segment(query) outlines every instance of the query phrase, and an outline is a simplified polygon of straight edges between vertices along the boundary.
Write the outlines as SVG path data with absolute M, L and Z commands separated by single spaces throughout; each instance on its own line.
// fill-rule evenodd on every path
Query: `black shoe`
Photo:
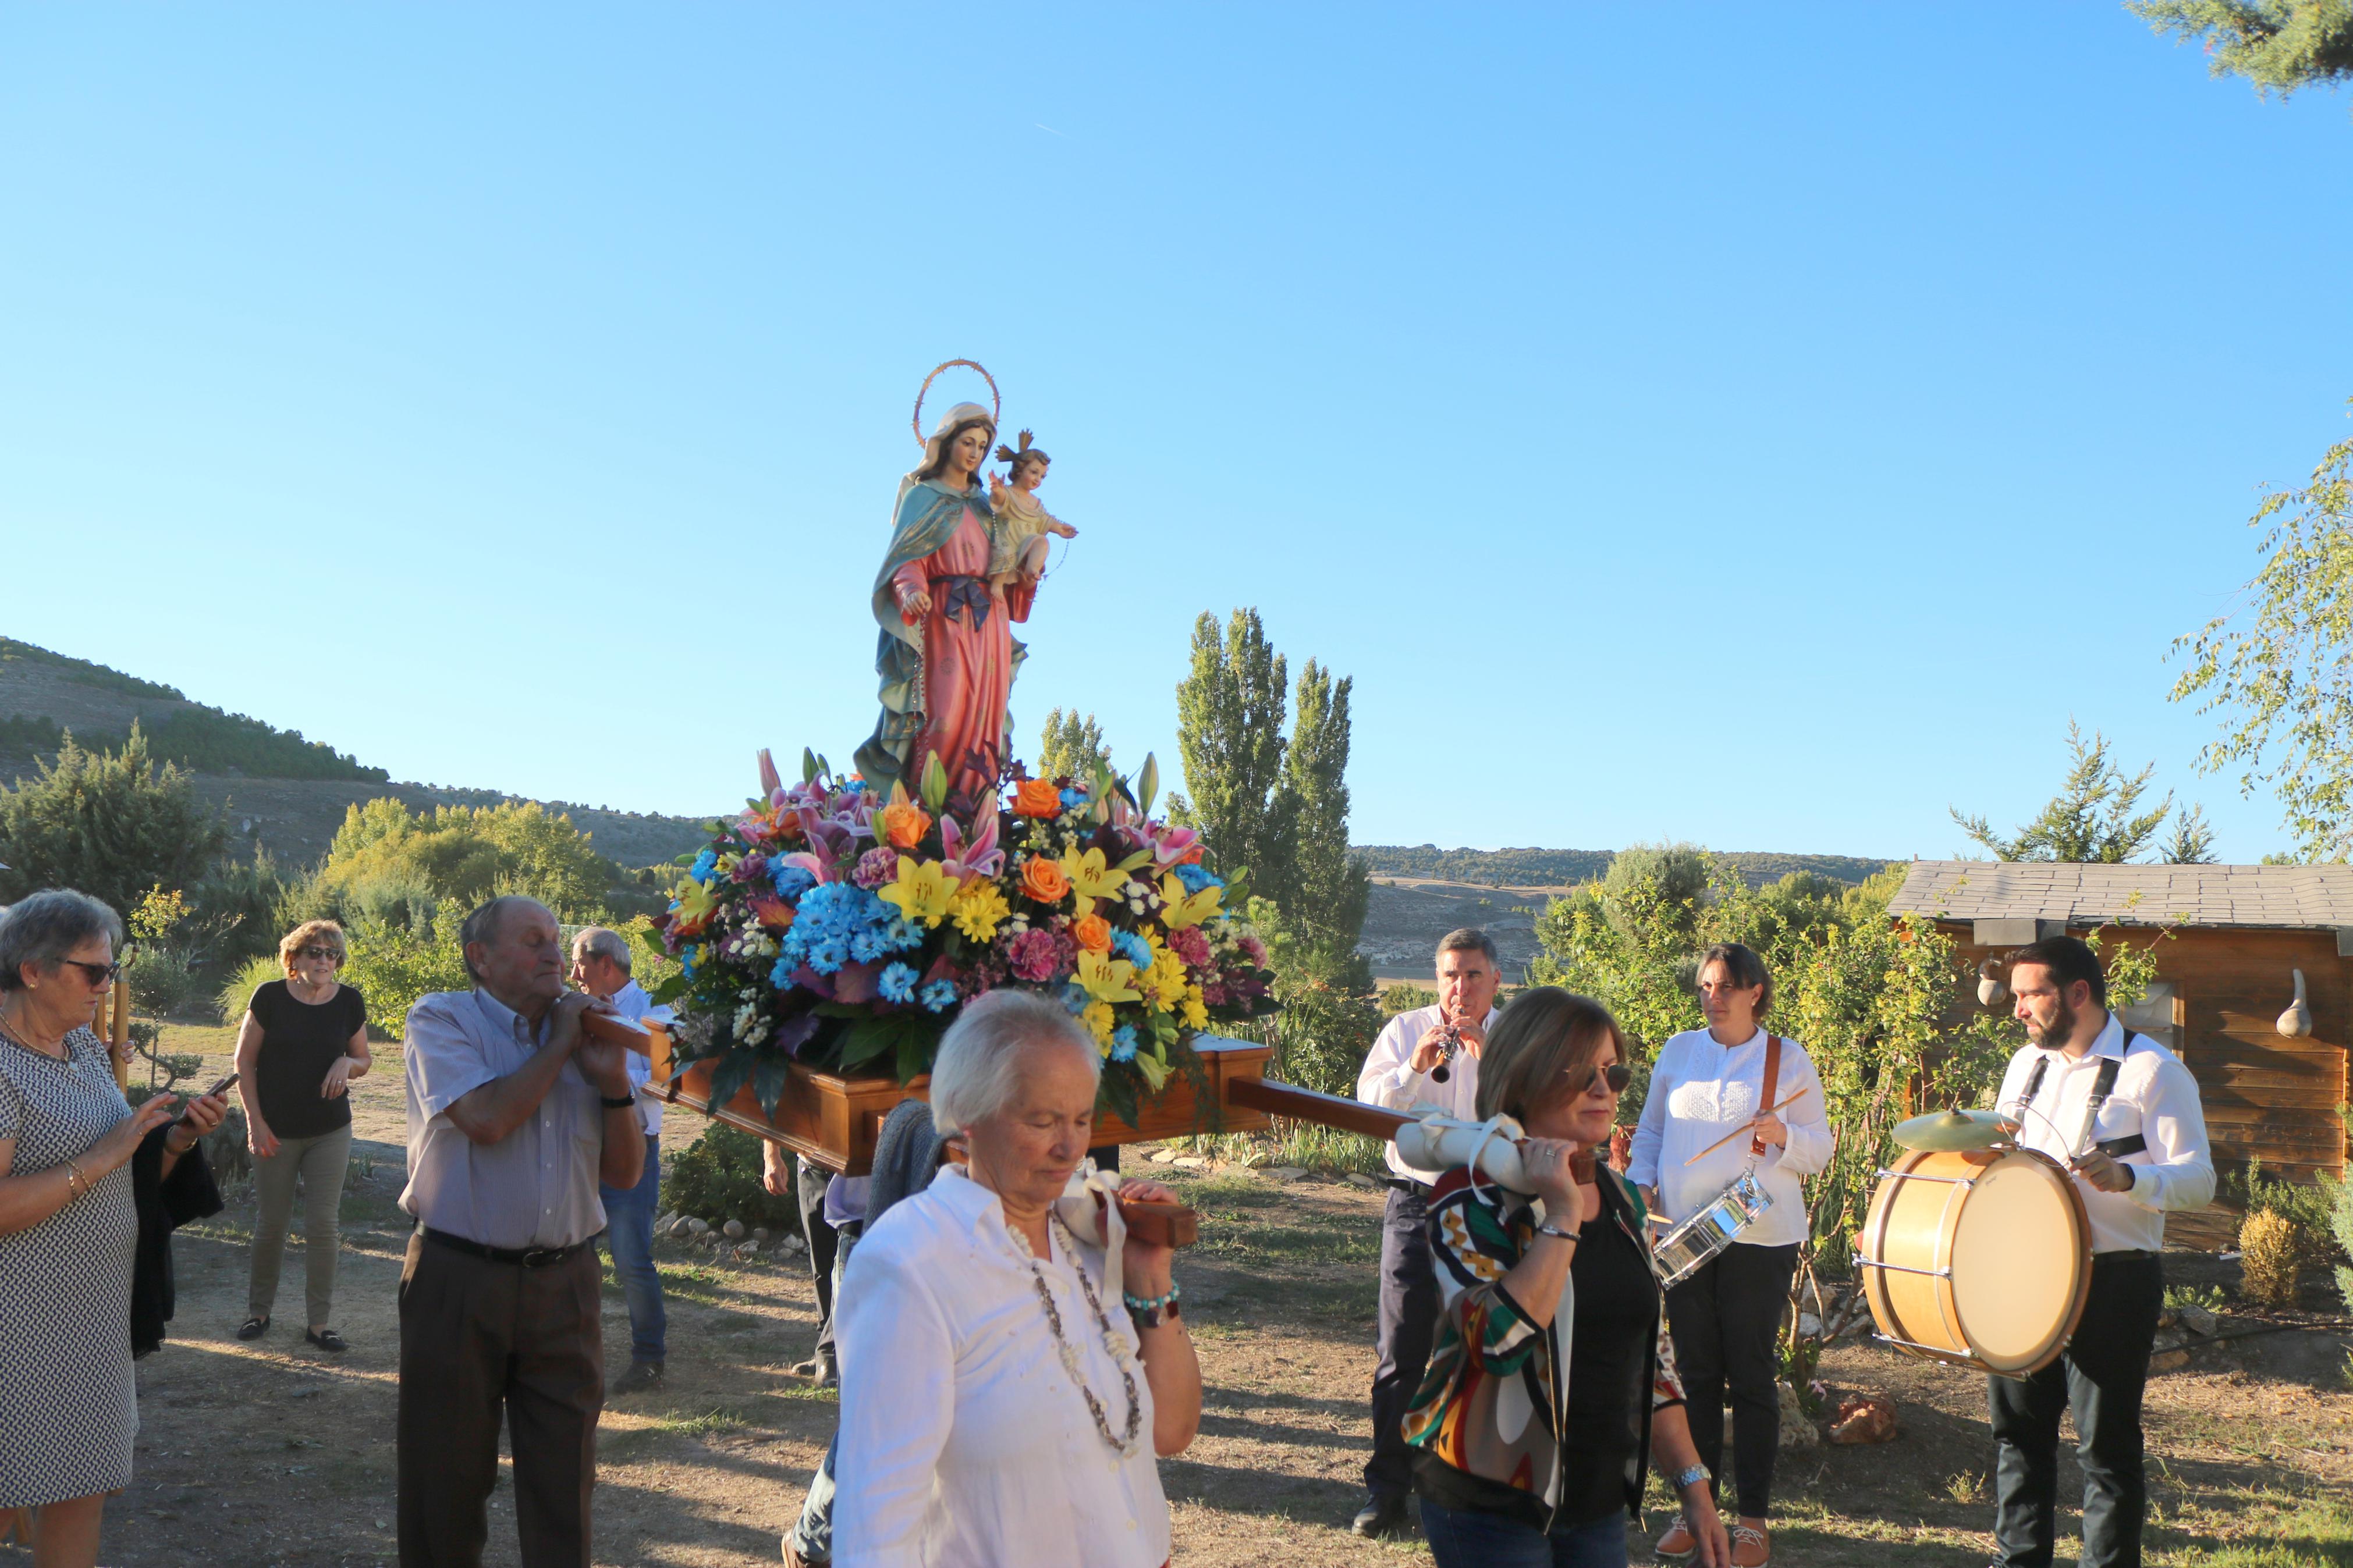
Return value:
M 811 1378 L 819 1388 L 838 1386 L 839 1373 L 835 1352 L 829 1348 L 821 1348 L 808 1360 L 794 1365 L 790 1370 L 793 1374 Z
M 249 1317 L 236 1330 L 236 1339 L 244 1342 L 248 1342 L 259 1338 L 269 1328 L 270 1317 L 266 1316 Z
M 1402 1532 L 1409 1524 L 1408 1499 L 1404 1493 L 1375 1489 L 1369 1493 L 1366 1504 L 1356 1516 L 1352 1523 L 1353 1532 L 1359 1537 L 1377 1539 Z
M 627 1372 L 614 1385 L 610 1392 L 617 1396 L 662 1389 L 665 1380 L 665 1363 L 634 1361 Z
M 341 1353 L 349 1348 L 347 1343 L 338 1332 L 331 1328 L 306 1331 L 304 1336 L 307 1342 L 322 1350 L 334 1353 Z

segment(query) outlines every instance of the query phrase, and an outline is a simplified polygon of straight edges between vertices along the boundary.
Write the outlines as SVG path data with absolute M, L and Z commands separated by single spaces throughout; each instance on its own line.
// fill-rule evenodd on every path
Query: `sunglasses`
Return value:
M 343 954 L 336 950 L 312 945 L 306 945 L 296 950 L 296 957 L 307 960 L 325 960 L 340 964 L 343 960 Z
M 1630 1082 L 1630 1068 L 1622 1062 L 1604 1067 L 1597 1067 L 1592 1069 L 1592 1075 L 1578 1094 L 1591 1094 L 1606 1081 L 1609 1091 L 1613 1094 L 1622 1093 Z
M 119 978 L 121 965 L 118 963 L 100 964 L 68 959 L 60 961 L 65 964 L 81 971 L 89 983 L 93 988 L 110 985 Z

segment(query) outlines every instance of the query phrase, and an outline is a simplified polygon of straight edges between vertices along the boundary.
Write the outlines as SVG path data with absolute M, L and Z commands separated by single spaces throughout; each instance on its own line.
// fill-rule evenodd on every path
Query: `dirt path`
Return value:
M 331 1359 L 300 1340 L 301 1258 L 288 1257 L 274 1331 L 250 1346 L 232 1337 L 244 1308 L 250 1197 L 177 1240 L 182 1297 L 171 1342 L 139 1367 L 143 1424 L 134 1485 L 110 1507 L 106 1563 L 126 1568 L 223 1564 L 315 1568 L 389 1561 L 394 1552 L 395 1291 L 406 1231 L 393 1205 L 404 1169 L 397 1054 L 386 1049 L 384 1068 L 361 1085 L 336 1321 L 353 1348 Z M 1205 1211 L 1204 1241 L 1179 1270 L 1209 1384 L 1202 1435 L 1188 1454 L 1164 1466 L 1180 1563 L 1223 1568 L 1282 1562 L 1289 1568 L 1428 1562 L 1420 1542 L 1369 1543 L 1347 1535 L 1366 1452 L 1379 1194 L 1337 1183 L 1277 1184 L 1245 1171 L 1195 1174 L 1158 1167 Z M 682 1247 L 664 1252 L 671 1342 L 669 1387 L 609 1406 L 602 1424 L 596 1562 L 734 1568 L 769 1563 L 834 1422 L 834 1401 L 784 1371 L 809 1352 L 815 1331 L 813 1291 L 800 1265 L 721 1265 Z M 2151 1384 L 2150 1430 L 2156 1510 L 2150 1561 L 2216 1568 L 2353 1562 L 2353 1404 L 2340 1373 L 2344 1340 L 2308 1333 L 2245 1340 Z M 1892 1446 L 1786 1454 L 1776 1560 L 1793 1564 L 1977 1568 L 1990 1552 L 1982 1384 L 1857 1343 L 1841 1343 L 1824 1361 L 1831 1383 L 1893 1394 L 1904 1428 Z M 516 1563 L 510 1491 L 494 1494 L 490 1563 Z M 627 1365 L 628 1328 L 618 1290 L 607 1289 L 606 1336 L 612 1373 Z M 699 1131 L 691 1117 L 673 1113 L 664 1143 L 674 1152 Z M 176 1050 L 216 1043 L 179 1030 Z

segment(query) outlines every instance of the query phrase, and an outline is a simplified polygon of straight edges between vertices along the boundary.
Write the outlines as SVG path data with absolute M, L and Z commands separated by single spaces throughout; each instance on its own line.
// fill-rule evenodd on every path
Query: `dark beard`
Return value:
M 2050 1027 L 2039 1034 L 2030 1026 L 2030 1037 L 2040 1048 L 2059 1049 L 2073 1037 L 2077 1020 L 2077 1013 L 2062 998 Z

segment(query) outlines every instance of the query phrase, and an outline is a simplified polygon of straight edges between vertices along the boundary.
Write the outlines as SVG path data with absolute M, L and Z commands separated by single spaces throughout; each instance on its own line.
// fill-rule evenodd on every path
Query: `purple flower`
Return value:
M 1057 978 L 1060 965 L 1060 945 L 1054 932 L 1033 929 L 1014 938 L 1006 950 L 1006 958 L 1011 972 L 1025 982 L 1044 983 Z
M 731 873 L 733 879 L 739 883 L 749 883 L 761 880 L 766 877 L 768 869 L 768 859 L 761 854 L 749 854 L 740 859 Z
M 872 890 L 892 882 L 896 879 L 898 852 L 890 847 L 880 847 L 865 851 L 858 859 L 852 874 L 852 881 L 860 888 Z

